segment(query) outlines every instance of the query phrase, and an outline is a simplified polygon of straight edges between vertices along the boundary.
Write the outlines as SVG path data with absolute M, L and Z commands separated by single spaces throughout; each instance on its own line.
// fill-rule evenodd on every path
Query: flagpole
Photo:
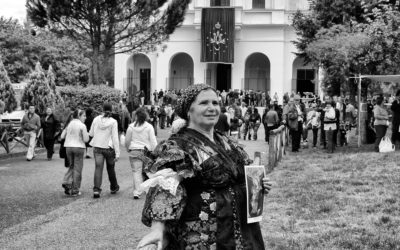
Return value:
M 361 104 L 362 106 L 361 99 L 361 79 L 362 79 L 360 74 L 359 73 L 358 82 L 358 101 L 359 105 L 358 110 L 358 147 L 361 147 L 361 108 L 362 110 Z

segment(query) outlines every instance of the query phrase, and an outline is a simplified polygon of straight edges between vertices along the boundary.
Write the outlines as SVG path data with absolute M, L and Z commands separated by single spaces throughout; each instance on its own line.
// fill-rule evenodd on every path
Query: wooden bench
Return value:
M 28 145 L 28 144 L 25 140 L 25 138 L 23 130 L 21 127 L 15 127 L 9 126 L 8 128 L 4 130 L 0 136 L 0 143 L 4 148 L 5 149 L 7 154 L 11 153 L 14 148 L 19 145 L 19 144 L 25 146 L 27 149 Z M 39 147 L 44 147 L 42 132 L 42 129 L 40 129 L 37 135 L 36 140 Z M 4 125 L 7 126 L 7 124 Z

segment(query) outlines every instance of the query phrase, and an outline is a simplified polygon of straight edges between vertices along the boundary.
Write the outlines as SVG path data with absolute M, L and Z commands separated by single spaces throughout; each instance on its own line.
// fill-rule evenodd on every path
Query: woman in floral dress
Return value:
M 187 125 L 167 140 L 160 143 L 149 157 L 154 161 L 144 169 L 149 179 L 141 186 L 148 192 L 143 212 L 142 222 L 152 229 L 139 243 L 139 248 L 145 248 L 152 245 L 155 249 L 209 249 L 228 250 L 241 249 L 252 250 L 265 249 L 259 223 L 247 224 L 246 207 L 246 195 L 244 166 L 250 164 L 251 160 L 243 149 L 224 135 L 214 131 L 214 126 L 218 121 L 220 110 L 216 91 L 207 85 L 200 84 L 191 86 L 183 92 L 177 104 L 176 111 L 179 116 L 187 121 Z M 268 179 L 264 177 L 263 185 L 266 194 L 270 191 L 271 185 Z

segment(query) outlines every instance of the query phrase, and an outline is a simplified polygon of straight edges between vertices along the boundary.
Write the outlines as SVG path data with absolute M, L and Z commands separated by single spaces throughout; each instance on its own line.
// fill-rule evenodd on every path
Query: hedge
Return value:
M 92 86 L 84 87 L 72 86 L 56 87 L 64 101 L 66 107 L 72 110 L 77 108 L 81 109 L 85 109 L 91 108 L 98 113 L 102 112 L 103 104 L 107 102 L 111 103 L 116 108 L 121 98 L 121 94 L 120 91 L 105 85 L 90 85 Z

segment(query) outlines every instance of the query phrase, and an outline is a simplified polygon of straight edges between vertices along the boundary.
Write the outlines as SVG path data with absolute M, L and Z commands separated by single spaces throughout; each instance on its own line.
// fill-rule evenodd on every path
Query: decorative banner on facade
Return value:
M 234 8 L 202 8 L 202 28 L 201 33 L 202 43 L 201 58 L 201 62 L 213 62 L 234 63 L 234 43 L 235 21 Z

